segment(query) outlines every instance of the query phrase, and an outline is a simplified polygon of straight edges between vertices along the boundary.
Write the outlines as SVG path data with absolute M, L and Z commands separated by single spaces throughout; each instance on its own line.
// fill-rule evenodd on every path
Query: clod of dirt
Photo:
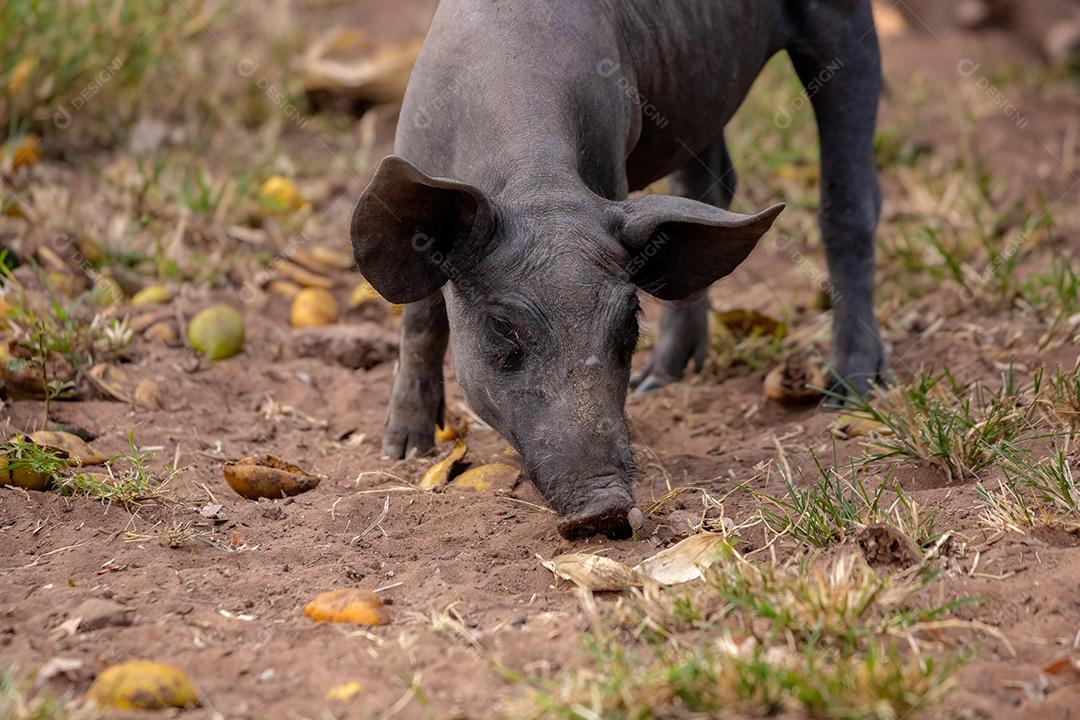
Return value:
M 452 471 L 458 463 L 460 463 L 467 453 L 467 444 L 463 441 L 458 441 L 445 458 L 433 464 L 425 473 L 419 484 L 420 489 L 428 492 L 440 489 L 448 483 Z
M 718 559 L 727 540 L 726 536 L 720 533 L 704 532 L 689 537 L 641 562 L 634 570 L 641 575 L 648 577 L 663 585 L 679 584 L 702 578 L 704 570 Z
M 260 498 L 278 498 L 296 495 L 314 489 L 320 483 L 320 478 L 271 454 L 246 457 L 223 466 L 224 478 L 231 488 L 243 497 L 253 500 Z
M 339 365 L 352 369 L 370 369 L 384 362 L 393 360 L 398 355 L 398 338 L 396 334 L 375 323 L 366 322 L 355 324 L 338 325 L 320 328 L 307 328 L 295 331 L 292 336 L 292 348 L 297 357 L 317 357 L 327 364 Z
M 55 431 L 37 431 L 28 436 L 33 443 L 57 454 L 66 459 L 68 465 L 100 465 L 106 462 L 107 458 L 94 450 L 81 438 L 71 433 Z
M 99 364 L 94 366 L 87 372 L 87 376 L 96 389 L 108 397 L 128 404 L 150 410 L 155 410 L 161 407 L 160 390 L 156 382 L 148 378 L 138 378 L 122 367 L 108 364 Z
M 798 357 L 790 357 L 781 365 L 776 367 L 767 374 L 764 381 L 764 390 L 767 397 L 777 402 L 790 405 L 817 402 L 822 396 L 822 391 L 813 388 L 824 388 L 826 383 L 825 373 L 818 365 L 804 358 Z
M 322 593 L 306 605 L 303 614 L 316 622 L 348 623 L 373 626 L 389 624 L 390 618 L 379 596 L 371 592 L 351 588 Z
M 89 632 L 111 626 L 131 626 L 133 610 L 111 600 L 98 598 L 92 598 L 83 602 L 69 613 L 69 617 L 79 618 L 78 631 L 83 632 Z
M 336 323 L 338 318 L 338 306 L 334 297 L 329 291 L 319 288 L 306 288 L 298 293 L 294 299 L 291 309 L 290 320 L 293 327 L 298 328 L 320 327 Z
M 167 303 L 172 300 L 173 294 L 170 290 L 160 285 L 152 285 L 142 289 L 133 296 L 130 301 L 131 305 L 136 306 L 159 305 Z
M 635 571 L 615 560 L 598 555 L 583 553 L 572 553 L 556 557 L 549 561 L 537 556 L 543 566 L 560 578 L 571 581 L 578 586 L 594 592 L 614 592 L 641 585 L 641 579 Z
M 223 305 L 216 305 L 200 312 L 190 321 L 188 329 L 188 341 L 191 347 L 211 361 L 224 359 L 234 356 L 243 349 L 245 338 L 245 329 L 243 317 L 233 308 Z
M 492 463 L 468 469 L 455 478 L 453 482 L 448 486 L 448 490 L 461 490 L 488 491 L 494 486 L 512 487 L 518 478 L 521 472 L 519 468 L 503 463 Z
M 856 537 L 856 541 L 867 563 L 873 568 L 906 568 L 917 564 L 921 559 L 921 553 L 914 543 L 901 531 L 889 525 L 877 524 L 865 527 Z
M 169 707 L 184 708 L 198 707 L 202 705 L 199 693 L 187 675 L 181 670 L 168 664 L 145 660 L 134 660 L 109 667 L 97 677 L 88 692 L 89 701 L 100 708 L 143 710 L 161 709 Z
M 303 86 L 308 95 L 344 97 L 353 102 L 382 103 L 397 103 L 403 95 L 408 78 L 422 43 L 420 38 L 406 44 L 375 49 L 363 32 L 355 28 L 339 28 L 318 39 L 307 52 L 303 64 Z

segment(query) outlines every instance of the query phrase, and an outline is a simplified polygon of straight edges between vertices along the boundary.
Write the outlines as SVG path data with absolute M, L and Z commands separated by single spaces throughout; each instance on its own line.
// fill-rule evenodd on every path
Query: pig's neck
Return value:
M 620 199 L 627 193 L 626 158 L 640 131 L 640 114 L 631 93 L 597 74 L 604 59 L 620 57 L 620 37 L 606 13 L 599 13 L 588 3 L 541 3 L 538 7 L 480 0 L 447 0 L 439 6 L 427 44 L 417 63 L 402 112 L 397 141 L 397 150 L 428 172 L 475 184 L 493 197 L 539 191 L 594 194 L 607 199 Z M 431 118 L 430 124 L 407 122 L 413 117 Z

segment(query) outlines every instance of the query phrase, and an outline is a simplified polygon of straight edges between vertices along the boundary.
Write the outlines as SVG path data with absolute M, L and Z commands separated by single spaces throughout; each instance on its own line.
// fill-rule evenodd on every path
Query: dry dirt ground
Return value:
M 420 493 L 414 486 L 432 458 L 395 462 L 380 459 L 379 443 L 393 372 L 390 352 L 377 354 L 370 369 L 357 370 L 319 358 L 299 358 L 287 300 L 265 291 L 241 292 L 243 278 L 228 276 L 217 284 L 185 286 L 166 312 L 183 320 L 214 300 L 242 310 L 248 341 L 241 355 L 219 362 L 199 361 L 190 351 L 137 336 L 127 352 L 133 372 L 160 383 L 164 408 L 153 412 L 103 398 L 52 402 L 51 421 L 89 431 L 105 454 L 126 451 L 130 431 L 139 447 L 157 449 L 155 467 L 176 462 L 181 471 L 158 499 L 127 507 L 53 493 L 0 488 L 0 658 L 30 671 L 58 656 L 82 661 L 81 667 L 55 680 L 58 690 L 80 694 L 103 667 L 125 659 L 150 656 L 185 669 L 209 699 L 209 707 L 160 714 L 186 718 L 489 717 L 522 691 L 503 679 L 494 661 L 543 676 L 573 661 L 587 623 L 576 594 L 541 566 L 536 556 L 599 550 L 633 563 L 687 532 L 678 524 L 702 509 L 702 492 L 688 491 L 654 509 L 641 536 L 625 541 L 561 539 L 539 495 L 527 484 L 481 492 Z M 907 30 L 884 40 L 889 92 L 881 124 L 899 148 L 931 167 L 971 156 L 996 184 L 999 207 L 1043 208 L 1054 223 L 1019 250 L 1018 275 L 1045 271 L 1055 259 L 1077 266 L 1080 97 L 1068 79 L 1051 78 L 1032 49 L 1004 31 L 965 32 L 932 12 L 906 16 Z M 899 461 L 897 476 L 919 506 L 938 509 L 937 533 L 952 532 L 950 563 L 928 590 L 933 602 L 980 597 L 953 615 L 994 629 L 953 638 L 973 653 L 936 717 L 1077 717 L 1080 686 L 1039 691 L 1040 670 L 1080 642 L 1080 536 L 1063 529 L 1004 531 L 985 523 L 974 477 L 951 480 L 931 464 Z M 761 502 L 739 486 L 783 496 L 777 448 L 812 477 L 809 449 L 830 460 L 864 455 L 864 440 L 833 438 L 834 414 L 816 405 L 793 409 L 767 401 L 762 392 L 764 369 L 720 358 L 707 374 L 628 402 L 642 472 L 636 488 L 639 507 L 650 508 L 674 486 L 705 489 L 737 524 L 754 521 Z M 880 315 L 894 373 L 903 382 L 931 367 L 949 368 L 959 379 L 997 384 L 1010 363 L 1027 379 L 1037 368 L 1072 367 L 1077 358 L 1075 317 L 1043 344 L 1049 321 L 1033 309 L 962 293 L 949 278 L 929 277 L 885 251 Z M 797 203 L 773 240 L 712 292 L 716 310 L 754 309 L 783 319 L 810 349 L 824 347 L 827 316 L 815 309 L 816 284 L 824 264 L 810 209 Z M 374 161 L 389 149 L 394 113 L 379 108 L 367 119 L 285 128 L 281 142 L 313 196 L 313 238 L 343 249 L 347 214 Z M 252 502 L 233 494 L 222 478 L 226 459 L 273 452 L 324 477 L 316 490 L 285 500 Z M 782 194 L 812 170 L 796 159 L 768 177 L 771 161 L 756 162 L 749 138 L 777 133 L 765 114 L 742 124 L 733 144 L 749 204 Z M 317 593 L 344 587 L 378 590 L 393 622 L 377 629 L 310 622 L 302 608 Z M 920 187 L 914 168 L 885 172 L 885 232 L 947 203 L 956 186 Z M 299 12 L 298 26 L 316 29 L 333 18 L 378 23 L 407 37 L 421 27 L 430 2 L 401 3 L 389 23 L 382 3 Z M 71 158 L 47 156 L 20 187 L 69 181 L 71 193 L 90 192 L 114 156 L 83 147 Z M 131 624 L 69 634 L 56 629 L 90 598 L 108 598 L 132 609 Z M 43 425 L 42 402 L 9 399 L 1 414 L 7 436 Z M 474 421 L 467 437 L 473 463 L 505 459 L 507 443 Z M 397 317 L 384 306 L 368 305 L 342 319 L 393 339 Z M 329 689 L 356 680 L 363 690 L 348 703 L 325 699 Z M 30 220 L 6 224 L 9 245 L 31 242 Z M 449 409 L 454 420 L 468 416 L 448 368 Z M 737 548 L 747 554 L 765 542 L 760 526 L 743 533 Z M 979 85 L 982 80 L 1024 116 L 1023 128 Z M 335 291 L 344 306 L 357 275 L 337 273 Z M 336 156 L 353 152 L 365 132 L 369 140 L 346 172 Z M 980 64 L 972 73 L 957 71 L 965 57 Z M 885 472 L 879 463 L 867 472 L 877 482 Z M 992 466 L 979 477 L 988 485 L 997 477 Z M 458 619 L 468 632 L 447 629 Z

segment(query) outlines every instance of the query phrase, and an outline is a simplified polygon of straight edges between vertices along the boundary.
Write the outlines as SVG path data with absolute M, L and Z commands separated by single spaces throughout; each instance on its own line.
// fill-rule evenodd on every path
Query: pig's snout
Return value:
M 629 477 L 620 474 L 614 474 L 589 479 L 581 483 L 578 491 L 569 497 L 558 509 L 561 515 L 558 525 L 558 531 L 564 537 L 571 540 L 583 538 L 598 534 L 603 534 L 613 539 L 629 538 L 633 531 L 629 517 L 634 504 Z

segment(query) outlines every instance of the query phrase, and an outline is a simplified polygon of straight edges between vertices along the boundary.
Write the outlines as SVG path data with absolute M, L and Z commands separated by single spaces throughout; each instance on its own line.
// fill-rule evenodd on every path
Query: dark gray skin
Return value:
M 885 372 L 873 311 L 874 235 L 880 207 L 873 156 L 873 138 L 881 81 L 879 53 L 869 0 L 442 0 L 411 77 L 392 155 L 384 160 L 354 210 L 351 234 L 357 264 L 379 293 L 405 307 L 401 350 L 383 444 L 384 455 L 398 457 L 427 452 L 444 413 L 443 360 L 449 334 L 456 375 L 470 406 L 518 450 L 529 477 L 560 516 L 559 529 L 565 537 L 630 535 L 633 464 L 624 407 L 637 331 L 639 289 L 666 301 L 659 338 L 636 387 L 644 391 L 679 379 L 688 363 L 701 364 L 708 342 L 706 290 L 745 259 L 783 207 L 748 215 L 728 212 L 736 181 L 722 132 L 769 56 L 786 49 L 811 96 L 820 127 L 823 189 L 820 218 L 834 298 L 833 369 L 839 385 L 860 393 Z M 627 197 L 629 193 L 671 173 L 674 196 Z

